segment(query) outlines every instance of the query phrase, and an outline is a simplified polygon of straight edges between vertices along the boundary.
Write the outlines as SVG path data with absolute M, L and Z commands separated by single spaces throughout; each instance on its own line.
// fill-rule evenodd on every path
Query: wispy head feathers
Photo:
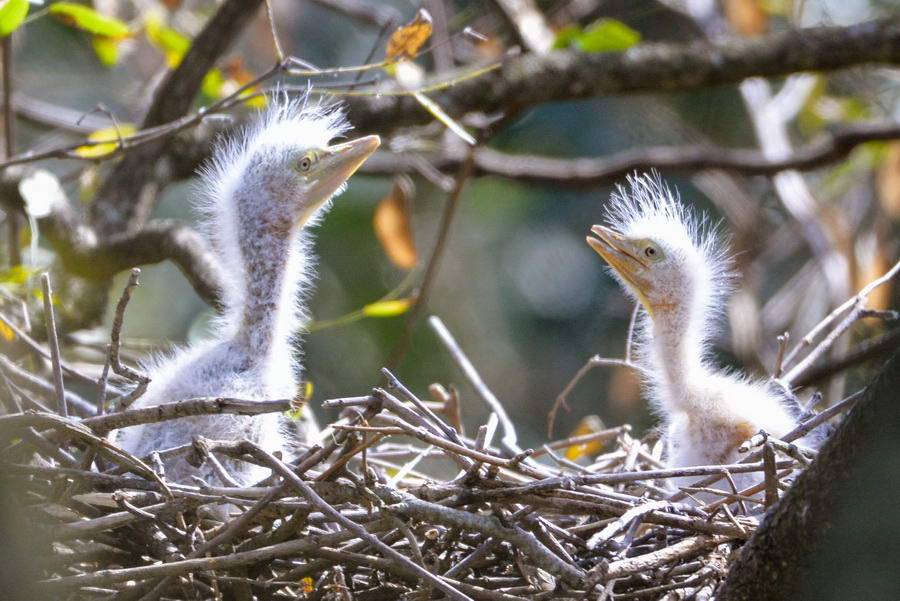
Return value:
M 655 170 L 647 174 L 634 173 L 628 176 L 626 186 L 618 185 L 611 197 L 608 210 L 608 221 L 613 229 L 624 235 L 635 238 L 646 238 L 664 240 L 668 246 L 687 252 L 691 250 L 699 254 L 709 272 L 709 276 L 716 284 L 717 292 L 723 293 L 730 290 L 731 274 L 731 261 L 727 247 L 727 237 L 721 235 L 717 224 L 711 222 L 705 214 L 699 214 L 690 206 L 683 203 L 677 190 L 669 187 Z

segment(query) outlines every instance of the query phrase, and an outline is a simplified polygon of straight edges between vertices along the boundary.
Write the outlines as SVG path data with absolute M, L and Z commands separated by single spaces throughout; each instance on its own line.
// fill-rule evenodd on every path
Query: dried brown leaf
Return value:
M 881 207 L 886 216 L 895 221 L 900 220 L 900 141 L 889 143 L 886 155 L 878 170 L 877 182 L 878 194 Z
M 743 36 L 753 36 L 762 34 L 767 32 L 769 28 L 769 16 L 763 7 L 761 0 L 725 0 L 725 15 L 733 30 Z
M 410 218 L 410 201 L 414 192 L 413 182 L 407 176 L 398 176 L 394 180 L 390 193 L 380 201 L 376 209 L 373 220 L 374 230 L 388 257 L 394 264 L 403 269 L 408 270 L 412 269 L 417 264 L 417 255 Z
M 413 20 L 394 31 L 387 43 L 386 57 L 387 61 L 392 62 L 411 58 L 417 54 L 419 50 L 432 34 L 432 18 L 426 9 L 420 9 Z

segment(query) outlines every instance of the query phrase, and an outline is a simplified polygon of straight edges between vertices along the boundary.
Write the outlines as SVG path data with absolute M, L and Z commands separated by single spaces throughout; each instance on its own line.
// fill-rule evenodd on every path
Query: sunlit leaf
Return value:
M 600 19 L 583 30 L 573 25 L 567 26 L 559 31 L 553 44 L 553 48 L 576 48 L 588 52 L 608 52 L 623 51 L 641 42 L 641 34 L 624 23 L 614 19 Z
M 389 259 L 400 268 L 407 270 L 414 268 L 417 262 L 417 255 L 410 218 L 410 202 L 413 191 L 413 183 L 407 176 L 396 177 L 391 190 L 379 203 L 374 213 L 373 224 L 376 235 Z
M 587 28 L 583 33 L 576 38 L 576 45 L 586 52 L 608 52 L 623 51 L 641 42 L 641 34 L 622 22 L 614 19 L 601 19 Z
M 576 428 L 570 433 L 569 438 L 583 436 L 595 433 L 604 429 L 604 425 L 601 419 L 596 415 L 588 415 L 581 420 Z M 564 458 L 574 461 L 586 455 L 590 456 L 594 455 L 600 451 L 603 445 L 603 441 L 594 441 L 588 443 L 567 447 Z
M 96 35 L 92 37 L 92 46 L 95 53 L 104 66 L 113 66 L 118 63 L 119 57 L 119 44 L 122 38 L 114 38 L 106 36 Z
M 70 2 L 56 2 L 49 7 L 49 12 L 63 22 L 70 25 L 97 35 L 118 38 L 126 37 L 130 34 L 127 24 L 116 18 L 100 14 L 90 7 Z
M 557 32 L 553 45 L 553 49 L 563 49 L 568 48 L 573 45 L 578 36 L 582 34 L 581 28 L 577 25 L 572 24 L 564 27 Z
M 312 593 L 315 589 L 314 588 L 314 580 L 310 577 L 305 577 L 300 581 L 303 588 L 302 592 L 306 594 Z
M 414 299 L 410 298 L 393 300 L 380 301 L 366 305 L 362 308 L 363 314 L 369 317 L 384 318 L 397 316 L 402 314 L 409 310 L 412 305 Z
M 228 63 L 221 69 L 214 68 L 207 73 L 201 84 L 201 90 L 204 95 L 212 99 L 219 99 L 230 95 L 254 79 L 254 75 L 244 69 L 242 61 L 237 59 Z M 248 107 L 260 109 L 265 108 L 267 104 L 267 100 L 264 94 L 255 95 L 259 90 L 255 87 L 251 87 L 241 93 L 240 98 L 248 98 L 245 103 Z
M 146 35 L 151 44 L 162 52 L 165 57 L 166 63 L 169 68 L 176 68 L 191 45 L 191 41 L 189 37 L 166 25 L 155 15 L 151 13 L 144 20 Z
M 29 4 L 28 0 L 6 0 L 0 7 L 0 37 L 8 36 L 22 24 L 29 10 Z
M 26 282 L 30 276 L 36 272 L 37 270 L 29 269 L 22 265 L 15 265 L 0 271 L 0 284 L 20 285 Z
M 421 47 L 432 34 L 432 18 L 426 9 L 419 9 L 413 20 L 394 31 L 387 43 L 386 60 L 390 62 L 412 58 L 417 54 Z
M 104 141 L 105 143 L 88 146 L 81 146 L 75 149 L 75 153 L 84 158 L 96 158 L 104 156 L 115 151 L 119 145 L 117 140 L 118 136 L 117 131 L 115 127 L 108 127 L 95 131 L 88 135 L 87 139 L 90 141 Z M 136 127 L 130 124 L 120 124 L 118 131 L 123 137 L 136 133 Z
M 217 99 L 220 97 L 221 91 L 225 81 L 225 78 L 221 70 L 214 68 L 207 72 L 201 84 L 201 90 L 204 95 L 210 98 Z
M 8 342 L 11 342 L 15 340 L 15 332 L 4 323 L 5 322 L 0 321 L 0 338 L 1 338 Z
M 310 380 L 305 380 L 301 383 L 303 395 L 303 398 L 305 401 L 311 399 L 314 392 L 314 383 Z
M 769 14 L 764 8 L 762 0 L 726 0 L 724 7 L 725 16 L 734 31 L 743 36 L 753 36 L 762 34 L 767 32 L 769 28 Z

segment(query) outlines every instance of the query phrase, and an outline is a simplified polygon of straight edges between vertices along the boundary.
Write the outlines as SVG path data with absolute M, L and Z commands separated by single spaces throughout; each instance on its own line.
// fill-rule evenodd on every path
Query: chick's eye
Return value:
M 649 246 L 645 248 L 644 253 L 646 257 L 651 258 L 655 258 L 658 256 L 658 252 L 654 247 L 650 246 Z
M 297 169 L 301 172 L 305 172 L 309 171 L 312 166 L 312 161 L 310 157 L 303 157 L 297 164 Z

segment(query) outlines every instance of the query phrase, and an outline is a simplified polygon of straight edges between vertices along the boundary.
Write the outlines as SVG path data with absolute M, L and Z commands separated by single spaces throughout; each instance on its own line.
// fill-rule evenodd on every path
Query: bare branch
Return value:
M 503 112 L 550 102 L 625 93 L 682 91 L 738 82 L 750 76 L 772 77 L 802 71 L 827 71 L 867 64 L 895 64 L 900 62 L 900 17 L 865 22 L 847 27 L 819 27 L 795 30 L 750 38 L 731 39 L 721 42 L 695 42 L 688 44 L 641 44 L 621 53 L 588 53 L 572 51 L 554 51 L 542 56 L 526 55 L 509 58 L 500 67 L 480 77 L 459 82 L 446 90 L 441 100 L 442 107 L 454 118 L 473 110 L 486 113 Z M 387 134 L 401 127 L 429 123 L 434 118 L 408 95 L 388 95 L 383 93 L 376 97 L 352 97 L 347 99 L 351 119 L 360 131 Z

